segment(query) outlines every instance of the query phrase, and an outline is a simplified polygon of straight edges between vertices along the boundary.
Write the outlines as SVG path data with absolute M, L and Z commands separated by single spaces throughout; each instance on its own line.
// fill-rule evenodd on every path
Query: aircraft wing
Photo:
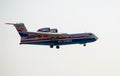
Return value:
M 28 32 L 29 35 L 40 36 L 46 36 L 55 38 L 58 37 L 69 37 L 69 34 L 65 33 L 55 33 L 43 32 Z

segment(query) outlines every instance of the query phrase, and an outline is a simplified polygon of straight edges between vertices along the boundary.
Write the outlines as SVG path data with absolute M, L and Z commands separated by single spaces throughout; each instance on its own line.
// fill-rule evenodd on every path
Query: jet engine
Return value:
M 50 29 L 50 32 L 53 33 L 57 33 L 59 31 L 56 29 Z
M 38 32 L 50 32 L 52 30 L 49 28 L 41 28 L 36 31 Z

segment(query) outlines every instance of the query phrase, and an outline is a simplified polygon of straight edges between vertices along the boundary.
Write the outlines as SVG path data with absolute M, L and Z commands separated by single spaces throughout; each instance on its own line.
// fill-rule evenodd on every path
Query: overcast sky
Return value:
M 0 0 L 0 55 L 0 76 L 120 76 L 120 21 L 120 1 L 118 0 Z M 91 32 L 97 35 L 99 38 L 96 42 L 87 44 L 86 48 L 81 45 L 69 45 L 63 46 L 59 49 L 54 48 L 52 49 L 48 47 L 50 46 L 32 45 L 19 45 L 20 39 L 20 38 L 17 32 L 13 26 L 10 26 L 3 24 L 7 22 L 17 23 L 21 22 L 25 23 L 26 26 L 29 31 L 35 31 L 40 28 L 45 27 L 58 28 L 59 32 L 68 33 L 72 33 Z

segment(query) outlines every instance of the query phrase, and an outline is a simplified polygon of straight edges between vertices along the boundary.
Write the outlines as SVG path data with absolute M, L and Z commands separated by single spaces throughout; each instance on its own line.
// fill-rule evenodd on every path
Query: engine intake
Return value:
M 36 31 L 38 32 L 50 32 L 50 28 L 41 28 Z

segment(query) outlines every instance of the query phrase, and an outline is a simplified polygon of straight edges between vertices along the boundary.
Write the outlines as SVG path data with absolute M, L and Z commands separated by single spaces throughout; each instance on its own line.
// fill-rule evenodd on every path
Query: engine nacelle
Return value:
M 59 31 L 56 29 L 50 29 L 50 32 L 53 33 L 57 33 Z
M 50 28 L 41 28 L 36 31 L 38 32 L 50 32 L 51 31 Z

